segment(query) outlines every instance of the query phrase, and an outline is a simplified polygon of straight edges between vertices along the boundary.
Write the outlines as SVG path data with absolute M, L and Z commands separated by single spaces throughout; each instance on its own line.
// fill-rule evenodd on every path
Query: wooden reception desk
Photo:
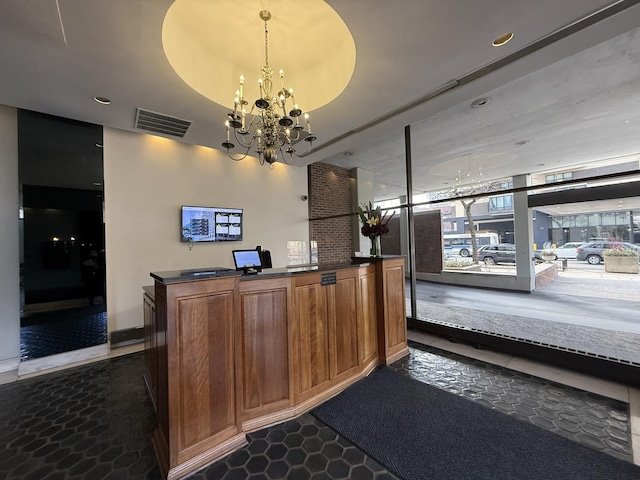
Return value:
M 366 375 L 378 364 L 388 364 L 408 353 L 406 331 L 404 258 L 399 256 L 357 260 L 352 264 L 302 269 L 270 269 L 255 275 L 242 275 L 236 271 L 212 269 L 151 273 L 156 285 L 144 290 L 146 380 L 156 408 L 158 422 L 153 441 L 164 478 L 180 478 L 246 444 L 246 433 L 295 417 L 316 406 Z

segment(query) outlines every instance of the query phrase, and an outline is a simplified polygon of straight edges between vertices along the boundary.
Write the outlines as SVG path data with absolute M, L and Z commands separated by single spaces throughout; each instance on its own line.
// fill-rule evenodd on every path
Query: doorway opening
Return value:
M 107 344 L 107 326 L 104 258 L 103 184 L 102 131 L 101 126 L 23 110 L 18 110 L 18 143 L 20 198 L 20 222 L 21 362 Z

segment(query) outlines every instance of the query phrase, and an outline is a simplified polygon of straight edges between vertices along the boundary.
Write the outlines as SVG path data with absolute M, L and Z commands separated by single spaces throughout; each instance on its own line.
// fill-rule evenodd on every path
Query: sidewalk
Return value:
M 640 301 L 640 274 L 607 273 L 604 270 L 600 271 L 578 270 L 569 268 L 565 271 L 558 271 L 558 278 L 539 288 L 537 291 L 546 293 L 565 294 L 567 295 L 632 300 Z

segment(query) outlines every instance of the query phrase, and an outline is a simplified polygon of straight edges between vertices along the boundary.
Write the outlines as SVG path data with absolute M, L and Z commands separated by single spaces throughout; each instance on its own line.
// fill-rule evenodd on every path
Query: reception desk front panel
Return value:
M 244 422 L 290 408 L 292 404 L 292 366 L 289 360 L 291 351 L 289 327 L 289 315 L 291 308 L 290 279 L 280 278 L 239 282 L 238 305 L 236 317 L 236 354 L 238 376 L 236 380 L 241 419 Z
M 312 408 L 366 375 L 379 363 L 388 363 L 407 353 L 404 301 L 404 259 L 395 256 L 357 265 L 343 265 L 318 271 L 279 272 L 249 277 L 225 273 L 219 277 L 204 278 L 152 275 L 156 280 L 154 293 L 145 292 L 145 315 L 147 383 L 157 409 L 158 421 L 154 443 L 165 478 L 180 478 L 246 444 L 246 433 L 296 416 Z

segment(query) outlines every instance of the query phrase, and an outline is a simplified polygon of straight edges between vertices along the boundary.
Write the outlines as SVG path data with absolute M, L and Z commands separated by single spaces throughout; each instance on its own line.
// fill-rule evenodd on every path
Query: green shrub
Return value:
M 474 264 L 470 261 L 467 261 L 459 259 L 448 259 L 444 261 L 444 267 L 447 268 L 462 268 L 467 267 Z

